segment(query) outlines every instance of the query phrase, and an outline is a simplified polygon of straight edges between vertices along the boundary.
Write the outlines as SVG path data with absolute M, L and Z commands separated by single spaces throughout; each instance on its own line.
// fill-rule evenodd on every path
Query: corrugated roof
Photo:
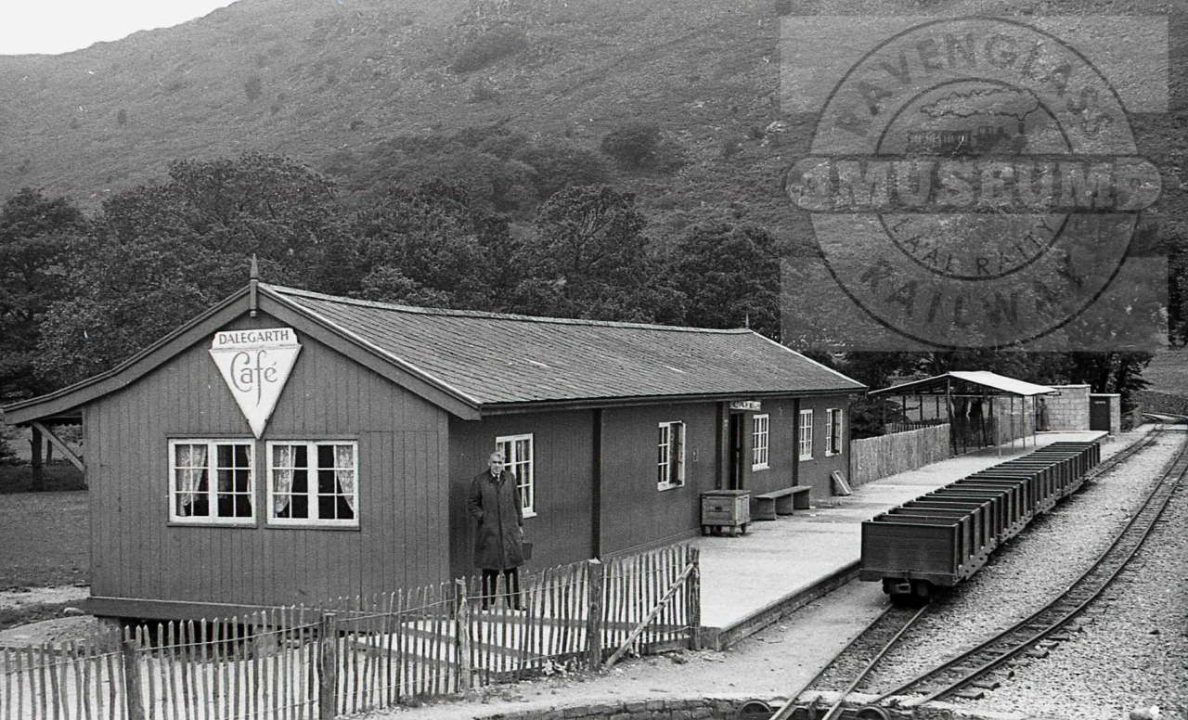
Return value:
M 1053 388 L 1003 376 L 989 371 L 952 371 L 941 375 L 905 383 L 888 388 L 871 391 L 870 395 L 887 394 L 901 394 L 905 392 L 918 392 L 941 386 L 950 378 L 975 384 L 1002 393 L 1023 396 L 1032 396 L 1059 392 Z
M 260 288 L 358 340 L 383 357 L 414 370 L 423 377 L 477 405 L 671 396 L 806 394 L 861 391 L 865 386 L 789 349 L 746 329 L 716 330 L 432 309 L 362 301 L 263 284 Z

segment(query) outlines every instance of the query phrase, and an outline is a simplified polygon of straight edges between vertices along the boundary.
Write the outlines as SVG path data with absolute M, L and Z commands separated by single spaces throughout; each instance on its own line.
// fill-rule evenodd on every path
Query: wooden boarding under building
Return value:
M 6 421 L 53 433 L 56 426 L 81 423 L 90 503 L 92 613 L 103 616 L 170 618 L 230 615 L 236 611 L 417 587 L 471 575 L 472 526 L 464 507 L 465 492 L 496 446 L 504 451 L 521 489 L 526 538 L 535 544 L 529 570 L 663 546 L 700 533 L 700 493 L 741 488 L 759 494 L 804 487 L 815 498 L 831 495 L 832 473 L 849 477 L 848 404 L 865 387 L 779 344 L 744 329 L 714 330 L 427 309 L 360 301 L 253 282 L 248 286 L 113 370 L 68 388 L 5 408 Z

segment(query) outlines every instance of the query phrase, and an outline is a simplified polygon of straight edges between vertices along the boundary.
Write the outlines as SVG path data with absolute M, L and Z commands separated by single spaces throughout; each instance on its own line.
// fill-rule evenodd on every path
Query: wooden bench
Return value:
M 790 515 L 797 509 L 809 509 L 811 486 L 794 486 L 752 496 L 752 520 L 775 520 L 778 515 Z

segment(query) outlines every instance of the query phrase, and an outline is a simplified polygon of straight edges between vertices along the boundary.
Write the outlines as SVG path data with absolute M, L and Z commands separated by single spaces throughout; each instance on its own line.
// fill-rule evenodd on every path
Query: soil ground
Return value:
M 645 700 L 717 697 L 775 701 L 799 691 L 851 638 L 860 632 L 887 603 L 879 584 L 855 581 L 812 603 L 782 621 L 741 642 L 728 651 L 679 652 L 625 661 L 606 672 L 560 675 L 543 680 L 493 686 L 459 699 L 413 708 L 403 708 L 374 712 L 368 718 L 394 720 L 458 720 L 491 717 L 512 713 Z

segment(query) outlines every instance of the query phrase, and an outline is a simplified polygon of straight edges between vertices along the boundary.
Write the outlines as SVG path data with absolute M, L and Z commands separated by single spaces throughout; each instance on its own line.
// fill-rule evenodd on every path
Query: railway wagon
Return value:
M 1089 471 L 1101 461 L 1098 441 L 1077 443 L 1061 442 L 964 477 L 879 515 L 862 524 L 860 580 L 883 582 L 883 590 L 895 601 L 907 599 L 927 600 L 940 588 L 950 588 L 969 578 L 987 561 L 994 550 L 1023 530 L 1037 514 L 1044 513 L 1081 487 Z

